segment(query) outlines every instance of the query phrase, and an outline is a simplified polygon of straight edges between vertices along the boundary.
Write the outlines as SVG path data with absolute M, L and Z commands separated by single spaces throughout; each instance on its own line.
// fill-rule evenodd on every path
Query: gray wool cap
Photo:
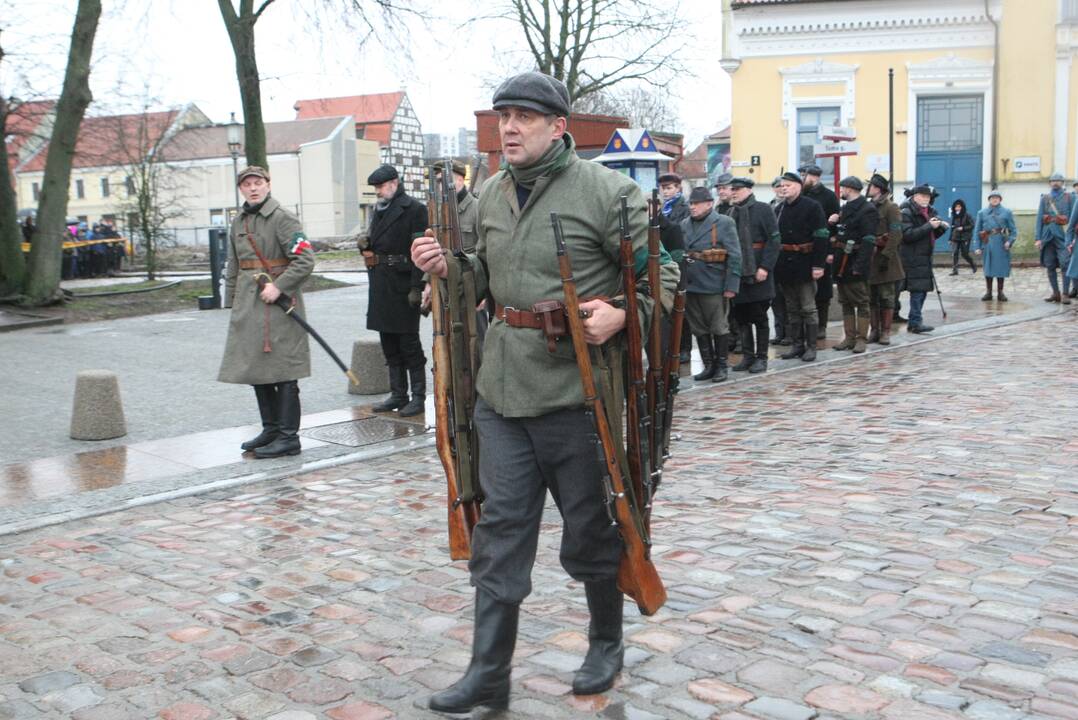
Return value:
M 733 182 L 734 176 L 730 173 L 721 173 L 717 178 L 715 184 L 716 187 L 728 186 Z
M 367 181 L 368 185 L 376 186 L 394 179 L 399 178 L 398 172 L 392 165 L 384 164 L 370 174 Z
M 863 189 L 863 184 L 861 180 L 854 176 L 849 176 L 842 179 L 839 183 L 840 187 L 846 187 L 854 190 L 860 193 Z
M 513 106 L 528 108 L 546 114 L 568 117 L 570 113 L 570 100 L 568 90 L 564 83 L 548 75 L 534 71 L 529 71 L 511 77 L 505 80 L 494 92 L 492 106 L 496 110 L 504 107 Z
M 730 183 L 731 189 L 749 189 L 753 188 L 755 183 L 751 178 L 745 177 L 734 177 Z

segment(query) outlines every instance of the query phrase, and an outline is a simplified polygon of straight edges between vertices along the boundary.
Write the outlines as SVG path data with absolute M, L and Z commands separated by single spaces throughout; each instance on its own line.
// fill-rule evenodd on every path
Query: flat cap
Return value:
M 692 188 L 689 198 L 689 203 L 713 202 L 713 198 L 708 188 L 700 186 Z
M 800 185 L 804 183 L 800 175 L 791 171 L 787 171 L 780 176 L 779 180 L 782 181 L 794 182 Z
M 265 168 L 258 166 L 249 166 L 242 169 L 237 175 L 236 182 L 238 186 L 246 177 L 253 176 L 260 177 L 267 181 L 270 181 L 270 177 L 268 172 Z
M 671 183 L 675 184 L 679 184 L 682 182 L 682 178 L 678 174 L 671 172 L 660 174 L 657 181 L 659 185 Z
M 890 184 L 887 178 L 878 173 L 874 173 L 869 180 L 869 185 L 873 185 L 879 188 L 885 192 L 888 192 L 890 188 Z
M 495 110 L 509 106 L 525 107 L 546 114 L 568 117 L 570 112 L 570 102 L 568 90 L 564 83 L 548 75 L 534 71 L 529 71 L 508 78 L 494 91 L 492 106 Z
M 799 173 L 803 174 L 812 175 L 819 177 L 822 176 L 823 172 L 819 165 L 812 163 L 806 163 L 799 168 Z
M 734 178 L 731 173 L 721 173 L 717 178 L 715 184 L 716 187 L 726 186 L 730 185 Z
M 745 177 L 734 177 L 730 183 L 731 188 L 736 189 L 751 189 L 755 183 L 751 178 Z
M 467 168 L 464 163 L 458 160 L 451 160 L 450 163 L 452 172 L 463 177 L 467 177 Z M 431 166 L 434 172 L 443 172 L 447 161 L 443 160 L 436 162 Z
M 997 197 L 1001 199 L 1002 201 L 1002 196 L 1000 192 L 997 190 L 993 190 L 986 196 L 990 199 L 993 197 Z
M 367 185 L 376 186 L 394 179 L 398 179 L 399 175 L 397 171 L 392 165 L 384 164 L 371 173 L 367 179 Z
M 864 186 L 861 180 L 854 176 L 847 176 L 840 181 L 839 186 L 842 187 L 846 187 L 854 190 L 858 192 L 862 191 Z
M 1065 180 L 1064 176 L 1060 173 L 1056 172 L 1049 177 L 1049 181 L 1055 181 L 1064 182 Z

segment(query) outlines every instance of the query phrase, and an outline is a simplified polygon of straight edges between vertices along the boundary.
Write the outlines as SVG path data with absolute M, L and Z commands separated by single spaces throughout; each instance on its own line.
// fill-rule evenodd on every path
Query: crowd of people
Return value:
M 941 218 L 933 205 L 939 194 L 927 183 L 906 189 L 901 204 L 894 202 L 888 178 L 876 173 L 866 183 L 854 176 L 840 180 L 838 195 L 821 182 L 822 168 L 810 163 L 774 179 L 771 206 L 756 201 L 751 178 L 721 174 L 713 189 L 696 187 L 684 197 L 682 178 L 671 172 L 659 177 L 663 219 L 663 242 L 681 266 L 688 294 L 686 316 L 691 333 L 684 337 L 681 360 L 688 361 L 694 336 L 705 367 L 693 379 L 720 383 L 728 378 L 728 370 L 758 373 L 767 369 L 769 343 L 789 347 L 780 358 L 815 361 L 818 341 L 826 337 L 832 295 L 837 292 L 843 316 L 843 337 L 832 349 L 863 353 L 869 343 L 889 344 L 894 322 L 906 323 L 909 332 L 920 334 L 935 330 L 924 322 L 923 308 L 927 295 L 937 288 L 933 267 L 935 242 L 950 230 L 953 276 L 958 274 L 960 257 L 977 273 L 975 256 L 982 259 L 986 290 L 981 300 L 1006 302 L 1005 281 L 1011 274 L 1011 252 L 1018 235 L 1013 213 L 1002 205 L 1002 193 L 992 190 L 987 205 L 972 218 L 964 201 L 957 198 L 950 208 L 949 222 Z M 1063 191 L 1063 176 L 1052 175 L 1050 191 L 1041 197 L 1034 238 L 1052 290 L 1045 301 L 1069 304 L 1078 293 L 1078 254 L 1073 253 L 1078 210 L 1075 194 Z M 729 369 L 726 360 L 730 351 L 742 353 L 741 361 Z M 900 295 L 908 293 L 908 318 L 901 317 Z M 774 336 L 769 339 L 769 308 L 774 318 Z M 1063 274 L 1061 290 L 1056 270 Z
M 61 277 L 65 280 L 83 278 L 105 277 L 118 272 L 126 253 L 125 242 L 103 242 L 107 240 L 120 240 L 121 236 L 110 218 L 103 218 L 91 226 L 84 220 L 69 220 L 66 226 L 66 233 L 61 266 Z M 24 243 L 32 244 L 36 228 L 33 216 L 26 216 L 20 226 Z

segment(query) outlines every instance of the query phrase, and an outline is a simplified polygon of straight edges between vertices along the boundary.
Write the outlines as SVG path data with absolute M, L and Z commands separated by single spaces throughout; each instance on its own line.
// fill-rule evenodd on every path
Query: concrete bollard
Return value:
M 348 393 L 356 395 L 372 395 L 388 393 L 390 389 L 385 361 L 379 341 L 358 340 L 354 341 L 350 368 L 359 380 L 359 386 L 348 384 Z
M 77 373 L 70 433 L 70 438 L 78 440 L 103 440 L 121 437 L 127 433 L 117 377 L 115 373 L 105 370 L 86 370 Z

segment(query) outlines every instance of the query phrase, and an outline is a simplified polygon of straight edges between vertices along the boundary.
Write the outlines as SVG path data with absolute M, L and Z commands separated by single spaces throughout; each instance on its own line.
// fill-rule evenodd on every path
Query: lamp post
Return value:
M 235 178 L 238 173 L 238 159 L 242 145 L 242 125 L 236 121 L 235 112 L 231 112 L 230 122 L 226 125 L 227 133 L 227 142 L 233 165 L 233 180 L 235 203 L 235 210 L 237 213 L 240 206 L 239 199 L 238 186 L 235 182 Z

